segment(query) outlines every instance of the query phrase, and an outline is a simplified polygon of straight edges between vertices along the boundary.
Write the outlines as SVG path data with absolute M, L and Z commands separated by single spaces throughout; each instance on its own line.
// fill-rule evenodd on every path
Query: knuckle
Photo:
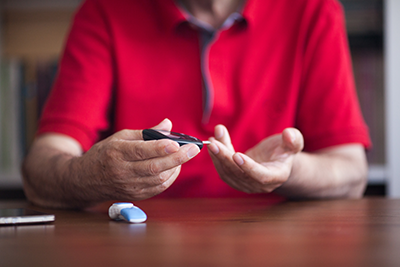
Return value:
M 121 130 L 115 133 L 109 137 L 109 140 L 113 141 L 117 141 L 121 139 L 122 138 L 127 135 L 129 130 L 125 129 Z
M 126 129 L 122 129 L 124 130 L 121 130 L 117 133 L 121 136 L 128 136 L 130 132 L 130 130 Z
M 148 171 L 149 175 L 154 176 L 158 176 L 158 175 L 160 172 L 160 164 L 156 164 L 158 163 L 154 161 L 150 161 L 148 167 Z
M 181 165 L 187 161 L 187 157 L 183 154 L 181 153 L 177 153 L 177 154 L 169 156 L 168 158 L 169 161 L 168 166 L 172 167 L 176 167 Z
M 157 175 L 151 177 L 151 182 L 153 186 L 159 186 L 165 182 L 165 176 L 163 176 L 163 173 L 161 173 Z
M 167 188 L 168 190 L 169 184 L 165 182 L 159 185 L 159 189 L 161 192 L 166 190 Z
M 116 150 L 114 145 L 112 145 L 108 144 L 108 145 L 103 146 L 101 150 L 102 150 L 102 153 L 106 159 L 107 160 L 113 160 L 117 158 L 117 154 L 118 154 L 117 150 Z
M 134 155 L 135 158 L 139 160 L 143 160 L 147 158 L 144 150 L 142 145 L 137 145 L 133 151 Z
M 120 133 L 125 134 L 129 133 L 131 131 L 127 129 L 124 129 L 120 131 Z
M 187 161 L 185 157 L 181 156 L 180 157 L 176 157 L 173 162 L 174 164 L 174 166 L 179 166 L 181 165 Z
M 142 149 L 135 149 L 134 151 L 134 155 L 136 159 L 142 160 L 146 158 L 145 157 Z
M 163 171 L 165 172 L 161 172 L 158 176 L 158 182 L 159 184 L 163 184 L 163 183 L 167 182 L 170 177 L 171 176 L 169 171 Z
M 118 138 L 118 134 L 115 134 L 110 136 L 106 139 L 106 141 L 113 142 L 120 140 Z

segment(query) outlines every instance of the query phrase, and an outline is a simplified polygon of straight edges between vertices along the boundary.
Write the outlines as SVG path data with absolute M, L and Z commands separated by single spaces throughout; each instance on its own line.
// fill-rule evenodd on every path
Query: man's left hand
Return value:
M 228 131 L 224 125 L 217 125 L 215 129 L 215 137 L 210 138 L 211 143 L 208 147 L 213 162 L 222 180 L 232 187 L 240 191 L 251 193 L 267 193 L 271 192 L 286 182 L 290 177 L 294 160 L 297 154 L 303 149 L 304 143 L 303 137 L 299 130 L 292 128 L 286 128 L 282 133 L 271 136 L 265 139 L 244 154 L 235 152 Z

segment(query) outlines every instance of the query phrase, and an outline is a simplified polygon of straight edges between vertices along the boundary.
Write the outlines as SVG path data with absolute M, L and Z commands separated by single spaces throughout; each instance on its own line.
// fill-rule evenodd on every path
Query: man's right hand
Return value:
M 83 166 L 91 166 L 92 171 L 102 177 L 98 180 L 99 185 L 110 198 L 136 200 L 146 199 L 156 195 L 167 189 L 175 180 L 180 172 L 181 165 L 197 155 L 200 151 L 197 145 L 191 144 L 180 147 L 178 143 L 174 141 L 165 139 L 150 141 L 143 141 L 141 130 L 122 130 L 93 146 L 82 158 Z M 169 120 L 165 120 L 153 128 L 157 129 L 171 131 L 172 125 Z
M 175 141 L 165 139 L 150 141 L 143 141 L 142 130 L 123 130 L 94 145 L 87 153 L 83 154 L 79 143 L 74 139 L 65 135 L 53 134 L 46 134 L 37 139 L 25 161 L 23 169 L 25 193 L 30 200 L 39 205 L 57 207 L 84 207 L 108 200 L 132 201 L 150 198 L 166 190 L 175 180 L 180 172 L 181 165 L 197 155 L 200 151 L 197 145 L 192 144 L 181 146 Z M 171 131 L 172 122 L 167 119 L 152 128 Z

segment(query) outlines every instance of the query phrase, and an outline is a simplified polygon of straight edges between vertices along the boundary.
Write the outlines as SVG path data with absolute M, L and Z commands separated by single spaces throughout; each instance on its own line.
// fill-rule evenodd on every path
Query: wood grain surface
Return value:
M 107 213 L 109 202 L 87 211 L 49 210 L 32 206 L 23 202 L 0 202 L 0 208 L 21 207 L 28 206 L 37 210 L 50 212 L 56 215 L 55 223 L 20 226 L 0 226 L 0 266 L 177 266 L 352 266 L 400 266 L 400 199 L 368 198 L 357 200 L 304 201 L 294 202 L 272 203 L 260 198 L 249 199 L 154 199 L 134 203 L 147 213 L 148 219 L 144 224 L 131 224 L 109 220 Z

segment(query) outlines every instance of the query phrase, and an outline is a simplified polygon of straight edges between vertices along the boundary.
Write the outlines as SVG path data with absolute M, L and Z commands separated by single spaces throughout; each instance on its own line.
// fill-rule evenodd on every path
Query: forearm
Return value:
M 364 151 L 360 145 L 348 146 L 338 147 L 332 150 L 328 150 L 317 153 L 307 153 L 303 152 L 299 153 L 295 156 L 291 174 L 288 180 L 280 187 L 275 191 L 291 198 L 338 198 L 342 197 L 349 198 L 361 198 L 364 192 L 367 180 L 367 171 L 368 169 Z
M 84 208 L 107 200 L 134 201 L 150 198 L 166 190 L 175 180 L 180 173 L 181 165 L 188 161 L 200 152 L 199 146 L 192 144 L 181 146 L 176 142 L 166 139 L 143 142 L 141 130 L 122 130 L 92 146 L 90 150 L 83 154 L 80 144 L 74 139 L 68 136 L 55 134 L 49 134 L 39 137 L 34 143 L 23 165 L 24 189 L 28 199 L 38 205 L 50 207 L 65 208 Z M 155 127 L 168 131 L 171 131 L 172 124 L 169 120 L 165 120 Z
M 28 156 L 25 158 L 22 169 L 24 181 L 24 187 L 25 193 L 28 199 L 37 205 L 58 208 L 80 208 L 94 204 L 95 201 L 100 201 L 101 197 L 97 195 L 96 191 L 93 186 L 88 185 L 88 181 L 92 180 L 87 177 L 89 166 L 85 166 L 79 152 L 75 150 L 66 151 L 59 147 L 40 144 L 40 140 L 33 145 L 33 146 Z

